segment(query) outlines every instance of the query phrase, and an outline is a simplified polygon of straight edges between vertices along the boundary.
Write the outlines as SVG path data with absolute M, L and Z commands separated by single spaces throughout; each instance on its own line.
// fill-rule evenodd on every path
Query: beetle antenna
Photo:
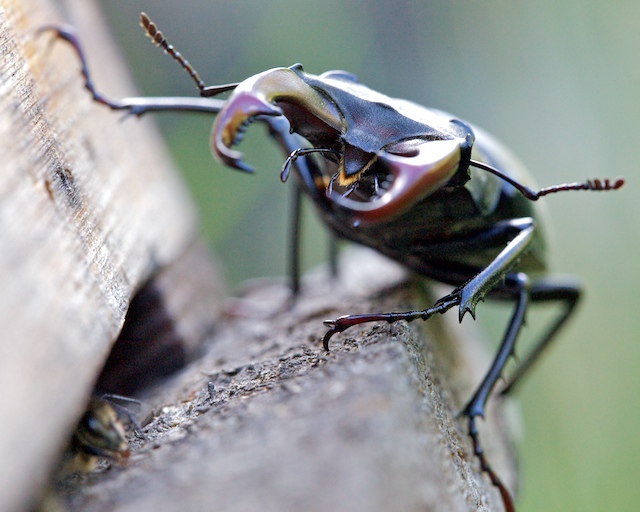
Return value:
M 482 162 L 470 160 L 469 165 L 486 171 L 497 176 L 512 185 L 528 199 L 534 201 L 542 197 L 556 192 L 582 190 L 597 191 L 604 191 L 615 190 L 621 188 L 625 182 L 623 178 L 618 178 L 612 182 L 608 177 L 603 180 L 598 179 L 588 180 L 581 182 L 556 185 L 544 188 L 536 191 L 520 183 L 499 170 Z
M 138 406 L 142 405 L 140 401 L 132 398 L 116 394 L 108 394 L 103 394 L 95 398 L 99 401 L 108 403 L 115 411 L 120 416 L 124 416 L 133 427 L 134 430 L 142 440 L 147 438 L 141 426 L 131 411 L 128 406 L 122 405 L 117 402 L 124 402 Z
M 280 178 L 283 183 L 287 180 L 289 175 L 291 166 L 299 157 L 307 155 L 313 153 L 328 153 L 338 155 L 339 153 L 335 150 L 331 149 L 317 148 L 301 148 L 293 151 L 289 156 L 285 162 L 282 169 Z
M 173 45 L 168 42 L 164 35 L 155 24 L 145 12 L 140 14 L 140 23 L 147 35 L 155 45 L 163 49 L 165 53 L 171 57 L 186 71 L 196 84 L 201 96 L 206 97 L 210 97 L 235 89 L 238 83 L 227 84 L 216 86 L 206 86 L 199 74 L 191 64 L 182 55 Z

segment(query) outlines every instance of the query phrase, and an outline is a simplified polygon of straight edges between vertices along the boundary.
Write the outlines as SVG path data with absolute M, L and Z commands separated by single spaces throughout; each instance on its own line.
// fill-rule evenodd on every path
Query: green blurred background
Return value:
M 138 12 L 147 11 L 173 43 L 189 58 L 208 84 L 238 81 L 268 68 L 302 62 L 310 73 L 340 68 L 355 72 L 368 86 L 389 94 L 446 110 L 485 128 L 507 144 L 527 165 L 542 186 L 597 177 L 626 176 L 628 185 L 619 193 L 570 193 L 544 198 L 552 228 L 551 266 L 554 271 L 580 275 L 588 291 L 579 313 L 553 351 L 519 389 L 524 419 L 524 435 L 521 447 L 522 483 L 519 511 L 568 511 L 637 510 L 640 506 L 640 450 L 638 393 L 640 389 L 640 318 L 632 301 L 640 286 L 638 263 L 640 207 L 637 198 L 640 109 L 640 4 L 637 0 L 602 2 L 592 0 L 484 1 L 330 0 L 316 1 L 105 0 L 101 2 L 125 51 L 141 90 L 148 95 L 192 95 L 196 90 L 186 75 L 148 42 L 138 27 Z M 162 115 L 157 118 L 202 209 L 203 230 L 225 263 L 232 284 L 251 277 L 283 274 L 289 192 L 277 179 L 283 158 L 256 124 L 241 147 L 258 172 L 251 177 L 220 168 L 209 156 L 210 117 Z M 311 266 L 325 259 L 325 237 L 316 224 L 306 238 L 305 265 Z M 503 330 L 504 314 L 483 303 L 477 313 L 493 339 Z M 533 314 L 528 325 L 537 325 Z

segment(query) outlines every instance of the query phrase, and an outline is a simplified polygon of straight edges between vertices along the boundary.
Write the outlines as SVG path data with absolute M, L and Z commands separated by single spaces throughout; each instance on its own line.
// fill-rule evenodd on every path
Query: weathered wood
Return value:
M 322 320 L 347 312 L 403 309 L 415 302 L 416 296 L 403 283 L 401 270 L 367 251 L 350 255 L 344 273 L 348 284 L 330 287 L 325 273 L 305 282 L 305 293 L 291 310 L 286 308 L 287 290 L 279 285 L 257 287 L 231 309 L 253 317 L 227 319 L 219 324 L 204 356 L 179 375 L 143 398 L 149 423 L 145 427 L 146 441 L 135 440 L 134 453 L 124 468 L 114 464 L 108 471 L 88 476 L 79 487 L 69 486 L 59 499 L 65 509 L 101 511 L 117 510 L 156 511 L 190 510 L 243 511 L 448 511 L 503 510 L 498 493 L 479 471 L 463 421 L 456 415 L 487 367 L 487 358 L 477 346 L 473 329 L 460 328 L 454 314 L 410 326 L 406 324 L 363 326 L 336 338 L 329 354 L 321 349 Z M 483 443 L 493 463 L 513 489 L 515 471 L 504 426 L 491 405 L 487 422 L 481 422 Z
M 121 327 L 132 295 L 157 270 L 178 259 L 193 242 L 196 224 L 193 208 L 149 120 L 123 119 L 92 102 L 83 87 L 77 59 L 65 44 L 51 45 L 51 35 L 35 33 L 44 24 L 67 22 L 78 26 L 92 61 L 97 62 L 96 77 L 115 95 L 134 92 L 91 1 L 80 0 L 63 3 L 68 17 L 63 20 L 47 0 L 0 0 L 0 154 L 0 283 L 0 324 L 3 328 L 0 352 L 0 510 L 24 510 L 36 498 L 85 404 L 99 371 Z

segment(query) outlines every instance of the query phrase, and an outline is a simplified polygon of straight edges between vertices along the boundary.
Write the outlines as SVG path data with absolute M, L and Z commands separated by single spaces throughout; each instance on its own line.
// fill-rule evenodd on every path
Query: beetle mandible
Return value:
M 468 422 L 468 431 L 481 467 L 501 493 L 506 510 L 514 510 L 512 498 L 483 453 L 476 424 L 514 348 L 529 302 L 561 302 L 562 310 L 509 378 L 501 393 L 509 392 L 570 317 L 581 295 L 579 283 L 555 279 L 545 274 L 544 240 L 533 204 L 539 198 L 556 192 L 582 190 L 600 191 L 619 189 L 625 180 L 590 180 L 535 190 L 524 184 L 527 178 L 521 166 L 502 145 L 485 132 L 445 112 L 389 97 L 368 88 L 349 72 L 330 71 L 320 75 L 307 74 L 299 64 L 269 70 L 232 84 L 207 87 L 193 67 L 169 43 L 144 12 L 140 21 L 148 36 L 190 74 L 199 89 L 201 98 L 127 98 L 115 102 L 98 93 L 91 80 L 85 58 L 74 32 L 66 27 L 44 27 L 72 44 L 80 58 L 85 85 L 96 101 L 111 108 L 139 116 L 149 112 L 174 111 L 216 113 L 210 144 L 215 157 L 230 168 L 253 172 L 233 146 L 239 143 L 246 126 L 253 121 L 265 122 L 288 156 L 280 175 L 285 182 L 292 168 L 298 191 L 310 198 L 326 225 L 337 237 L 369 246 L 422 275 L 456 287 L 427 310 L 344 316 L 325 322 L 328 329 L 322 340 L 327 351 L 332 336 L 353 326 L 374 321 L 424 320 L 458 306 L 460 322 L 467 312 L 474 316 L 477 303 L 487 297 L 512 301 L 515 307 L 495 358 L 480 385 L 463 410 Z M 298 286 L 296 229 L 292 261 L 294 292 Z M 211 98 L 226 91 L 231 93 L 226 101 Z

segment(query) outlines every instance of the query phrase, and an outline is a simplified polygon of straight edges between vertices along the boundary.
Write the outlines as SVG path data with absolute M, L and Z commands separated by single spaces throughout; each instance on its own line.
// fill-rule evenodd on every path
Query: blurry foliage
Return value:
M 640 371 L 639 316 L 630 312 L 639 282 L 638 266 L 640 207 L 637 199 L 637 136 L 640 128 L 639 3 L 630 0 L 601 3 L 593 0 L 554 2 L 363 0 L 288 1 L 284 0 L 182 1 L 102 0 L 105 11 L 121 41 L 142 92 L 157 95 L 191 95 L 196 90 L 186 75 L 148 42 L 137 27 L 137 12 L 146 10 L 175 45 L 190 59 L 208 84 L 237 81 L 268 68 L 302 62 L 310 73 L 347 68 L 376 90 L 450 111 L 493 132 L 517 153 L 542 185 L 624 174 L 628 186 L 617 194 L 564 194 L 544 199 L 552 226 L 551 268 L 583 277 L 588 291 L 574 323 L 567 328 L 556 346 L 521 387 L 520 394 L 524 417 L 521 511 L 568 511 L 635 510 L 640 501 L 639 470 L 640 439 L 634 434 L 640 421 Z M 222 168 L 209 157 L 208 136 L 212 120 L 204 116 L 165 116 L 157 118 L 202 210 L 203 230 L 225 262 L 233 283 L 251 276 L 284 274 L 288 187 L 279 183 L 278 175 L 283 159 L 258 126 L 253 126 L 241 148 L 258 171 L 251 177 Z M 307 236 L 306 263 L 312 265 L 324 260 L 324 238 L 317 226 Z M 489 303 L 480 305 L 477 312 L 493 338 L 501 335 L 505 314 L 493 314 Z M 530 330 L 536 329 L 535 316 L 531 314 Z

